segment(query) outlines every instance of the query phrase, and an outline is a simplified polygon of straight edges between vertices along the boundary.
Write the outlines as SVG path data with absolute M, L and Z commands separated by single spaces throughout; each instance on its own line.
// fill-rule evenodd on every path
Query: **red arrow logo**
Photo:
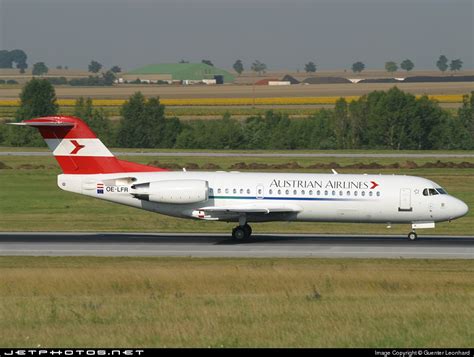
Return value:
M 70 153 L 71 155 L 75 155 L 76 154 L 82 149 L 86 146 L 84 145 L 79 144 L 76 140 L 70 140 L 70 141 L 75 147 Z
M 380 185 L 378 184 L 374 181 L 369 181 L 372 183 L 372 187 L 369 188 L 372 189 L 373 189 L 377 187 L 378 186 Z

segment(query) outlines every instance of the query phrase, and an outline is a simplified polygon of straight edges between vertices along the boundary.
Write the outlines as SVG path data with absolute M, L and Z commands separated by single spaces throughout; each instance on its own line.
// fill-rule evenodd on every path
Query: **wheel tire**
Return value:
M 249 238 L 250 237 L 252 233 L 252 229 L 250 225 L 246 224 L 243 227 L 244 230 L 246 234 L 246 238 Z
M 417 239 L 417 233 L 415 232 L 411 232 L 408 234 L 408 238 L 413 241 Z
M 245 229 L 239 226 L 237 227 L 235 227 L 232 231 L 232 237 L 237 240 L 243 240 L 247 238 L 247 235 Z

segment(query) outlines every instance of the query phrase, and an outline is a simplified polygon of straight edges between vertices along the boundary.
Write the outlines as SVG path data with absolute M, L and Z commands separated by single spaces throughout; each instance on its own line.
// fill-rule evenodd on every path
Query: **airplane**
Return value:
M 416 229 L 434 228 L 436 222 L 450 221 L 468 214 L 468 206 L 462 201 L 450 195 L 437 183 L 421 177 L 395 175 L 340 174 L 333 170 L 333 174 L 299 173 L 245 173 L 233 171 L 201 172 L 173 171 L 117 159 L 84 122 L 79 118 L 68 116 L 47 116 L 10 124 L 38 128 L 64 173 L 57 176 L 57 185 L 63 190 L 170 216 L 208 221 L 222 221 L 239 223 L 232 231 L 232 237 L 236 240 L 245 240 L 251 238 L 252 228 L 248 223 L 278 221 L 336 222 L 402 224 L 412 224 L 408 237 L 411 241 L 417 238 Z

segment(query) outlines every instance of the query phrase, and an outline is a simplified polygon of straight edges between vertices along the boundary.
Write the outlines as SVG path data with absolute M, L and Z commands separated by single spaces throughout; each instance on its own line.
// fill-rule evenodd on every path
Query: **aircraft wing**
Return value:
M 205 207 L 198 209 L 201 211 L 211 213 L 246 213 L 255 214 L 262 213 L 260 214 L 279 213 L 288 213 L 297 212 L 301 211 L 301 208 L 295 205 L 284 205 L 279 206 L 263 204 L 244 204 L 240 205 L 235 205 L 215 206 Z

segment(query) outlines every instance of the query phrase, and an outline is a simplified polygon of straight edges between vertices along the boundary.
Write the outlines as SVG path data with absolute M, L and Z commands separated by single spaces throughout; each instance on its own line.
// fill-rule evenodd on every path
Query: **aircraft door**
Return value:
M 264 186 L 262 184 L 258 184 L 256 188 L 256 198 L 259 199 L 263 199 L 264 197 Z
M 401 189 L 400 190 L 400 198 L 398 211 L 403 212 L 409 212 L 413 210 L 412 208 L 411 199 L 411 189 L 407 188 L 403 188 Z

